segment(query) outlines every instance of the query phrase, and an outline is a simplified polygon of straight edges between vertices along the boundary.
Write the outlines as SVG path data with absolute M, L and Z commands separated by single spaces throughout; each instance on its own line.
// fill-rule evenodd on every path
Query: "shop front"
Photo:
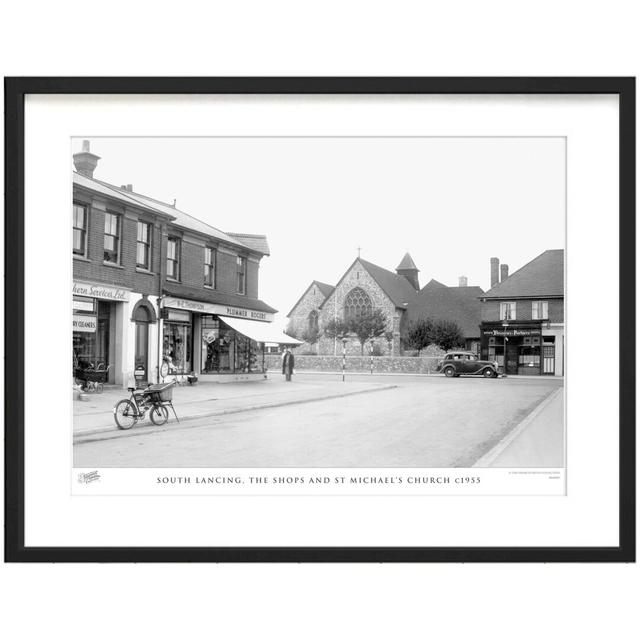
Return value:
M 163 336 L 162 359 L 165 364 L 164 370 L 165 376 L 185 376 L 194 374 L 203 379 L 223 381 L 265 378 L 265 342 L 299 343 L 272 327 L 273 314 L 255 310 L 170 297 L 165 297 L 162 302 Z
M 542 321 L 525 322 L 507 321 L 499 322 L 484 322 L 481 326 L 481 358 L 498 362 L 499 369 L 509 375 L 555 375 L 555 336 L 545 334 Z
M 108 370 L 108 382 L 118 382 L 119 372 L 121 368 L 121 355 L 117 347 L 118 324 L 123 314 L 123 308 L 129 301 L 130 292 L 124 289 L 97 283 L 74 281 L 72 290 L 73 300 L 72 333 L 73 337 L 73 369 Z

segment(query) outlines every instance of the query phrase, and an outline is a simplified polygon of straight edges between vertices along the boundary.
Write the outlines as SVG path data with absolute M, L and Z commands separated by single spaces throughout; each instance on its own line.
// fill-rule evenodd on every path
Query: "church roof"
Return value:
M 421 291 L 428 290 L 434 290 L 444 288 L 448 288 L 447 286 L 440 282 L 434 279 L 431 279 L 422 289 Z
M 324 300 L 321 302 L 323 302 L 332 294 L 335 289 L 333 286 L 316 280 L 313 280 L 311 283 L 300 297 L 293 306 L 289 312 L 286 317 L 290 317 L 298 305 L 303 299 L 312 287 L 313 287 L 315 284 L 323 296 Z M 319 304 L 318 307 L 322 307 L 322 304 Z
M 331 285 L 315 280 L 312 282 L 315 283 L 318 288 L 326 299 L 332 294 L 335 289 L 335 287 Z
M 449 287 L 435 280 L 431 280 L 418 294 L 416 298 L 409 306 L 407 312 L 407 321 L 412 321 L 429 317 L 434 320 L 451 320 L 459 326 L 465 338 L 477 338 L 480 334 L 479 326 L 481 321 L 481 302 L 479 298 L 483 293 L 481 288 L 476 286 L 460 287 Z
M 483 298 L 511 298 L 526 297 L 530 298 L 545 297 L 559 297 L 564 296 L 564 250 L 547 250 L 519 269 L 502 282 L 496 285 L 484 294 Z
M 419 271 L 409 253 L 407 252 L 398 266 L 396 270 L 412 270 Z
M 390 271 L 360 258 L 359 261 L 384 292 L 398 308 L 407 308 L 405 303 L 409 303 L 416 298 L 417 292 L 405 276 Z

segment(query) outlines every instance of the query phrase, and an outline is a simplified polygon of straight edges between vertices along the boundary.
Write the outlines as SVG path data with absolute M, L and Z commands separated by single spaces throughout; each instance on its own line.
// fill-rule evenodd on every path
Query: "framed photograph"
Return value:
M 5 304 L 6 560 L 21 562 L 634 562 L 635 553 L 635 82 L 634 78 L 5 78 L 6 254 Z

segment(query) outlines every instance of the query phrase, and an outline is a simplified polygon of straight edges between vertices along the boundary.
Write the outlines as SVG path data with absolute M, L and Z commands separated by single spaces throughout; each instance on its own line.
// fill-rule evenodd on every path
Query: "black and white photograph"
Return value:
M 91 470 L 117 468 L 218 469 L 225 480 L 232 469 L 368 469 L 364 482 L 392 482 L 404 470 L 404 482 L 439 483 L 445 470 L 494 468 L 561 470 L 565 468 L 565 312 L 566 138 L 558 136 L 520 137 L 117 137 L 73 138 L 69 174 L 72 185 L 72 312 L 73 462 L 80 489 L 96 479 Z M 186 480 L 174 473 L 162 479 L 169 484 Z M 562 479 L 552 491 L 565 491 Z M 476 482 L 471 472 L 461 482 Z

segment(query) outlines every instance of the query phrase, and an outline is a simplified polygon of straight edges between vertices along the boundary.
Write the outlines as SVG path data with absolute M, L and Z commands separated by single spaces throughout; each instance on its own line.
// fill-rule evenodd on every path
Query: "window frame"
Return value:
M 204 246 L 204 287 L 215 289 L 216 288 L 217 270 L 217 248 L 210 246 Z M 210 252 L 210 262 L 207 262 L 207 252 Z M 210 282 L 207 282 L 207 271 L 209 271 L 210 278 Z
M 116 212 L 108 211 L 105 214 L 105 219 L 103 239 L 103 260 L 106 264 L 119 265 L 121 264 L 121 250 L 122 228 L 122 214 Z M 115 246 L 116 260 L 107 259 L 104 254 L 107 250 L 104 245 L 107 237 L 115 238 Z M 112 233 L 107 233 L 106 226 L 108 217 L 115 219 L 117 224 L 116 235 Z
M 73 231 L 80 230 L 82 234 L 82 242 L 83 248 L 82 252 L 77 251 L 73 245 L 76 239 L 72 238 L 72 252 L 74 257 L 81 257 L 86 258 L 88 251 L 88 220 L 89 204 L 74 201 L 72 204 L 73 209 L 72 210 L 73 215 L 72 226 Z M 84 225 L 82 228 L 76 227 L 75 208 L 77 207 L 83 209 L 83 221 Z
M 166 276 L 168 280 L 172 280 L 177 282 L 180 281 L 180 272 L 181 250 L 181 238 L 177 236 L 168 236 L 167 239 L 166 271 Z M 169 246 L 171 243 L 175 243 L 175 258 L 169 258 Z M 175 264 L 175 272 L 173 275 L 169 275 L 169 263 L 171 262 Z
M 515 301 L 503 301 L 505 302 L 500 302 L 499 317 L 501 321 L 511 321 L 516 320 L 516 312 L 517 306 Z M 505 312 L 508 307 L 513 309 L 513 315 L 507 318 Z
M 148 271 L 152 271 L 152 251 L 153 229 L 153 223 L 146 220 L 142 220 L 138 219 L 136 227 L 136 268 Z M 141 244 L 146 247 L 147 255 L 147 264 L 143 265 L 138 262 L 138 249 Z M 141 241 L 139 238 L 139 232 L 141 225 L 147 228 L 147 242 Z
M 531 314 L 532 320 L 549 320 L 549 305 L 548 300 L 532 300 Z M 539 311 L 540 305 L 546 310 L 544 314 L 541 315 Z
M 244 256 L 236 256 L 236 290 L 239 295 L 246 295 L 247 286 L 247 258 Z M 242 288 L 239 286 L 242 281 Z

